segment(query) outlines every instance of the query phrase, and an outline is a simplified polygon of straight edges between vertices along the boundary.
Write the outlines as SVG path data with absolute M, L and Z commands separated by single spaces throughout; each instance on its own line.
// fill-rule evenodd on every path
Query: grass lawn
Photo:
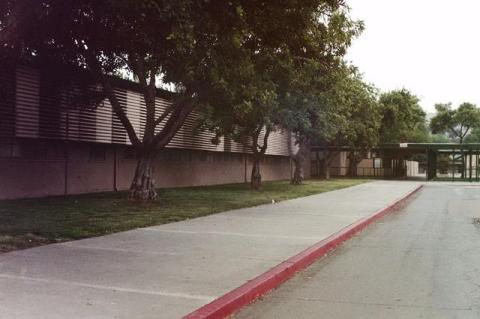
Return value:
M 247 184 L 243 184 L 159 189 L 159 200 L 151 203 L 140 203 L 128 201 L 126 192 L 85 194 L 86 195 L 55 196 L 37 199 L 5 200 L 0 201 L 0 252 L 4 252 L 19 249 L 51 243 L 103 235 L 136 228 L 173 222 L 212 214 L 232 209 L 269 203 L 273 200 L 280 201 L 329 191 L 364 183 L 367 179 L 333 179 L 328 181 L 320 180 L 310 180 L 299 186 L 290 185 L 288 181 L 264 182 L 261 192 L 251 192 Z

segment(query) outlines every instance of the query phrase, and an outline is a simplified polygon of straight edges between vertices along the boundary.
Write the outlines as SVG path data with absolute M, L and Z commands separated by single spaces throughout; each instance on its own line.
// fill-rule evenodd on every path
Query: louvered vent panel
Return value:
M 39 134 L 39 97 L 40 85 L 39 72 L 33 69 L 19 68 L 16 74 L 16 99 L 15 122 L 15 135 L 18 137 L 37 138 Z
M 171 103 L 167 100 L 162 98 L 157 97 L 155 103 L 156 101 L 156 108 L 155 110 L 156 114 L 156 118 L 157 118 L 163 114 Z M 168 119 L 168 117 L 162 121 L 155 129 L 155 133 L 158 133 L 165 125 L 165 123 Z
M 198 114 L 192 113 L 187 119 L 177 135 L 173 138 L 168 147 L 175 147 L 193 149 L 211 151 L 224 151 L 224 147 L 223 143 L 216 145 L 212 143 L 212 141 L 216 135 L 212 132 L 208 131 L 204 131 L 198 130 Z
M 15 76 L 15 72 L 14 68 L 7 65 L 1 65 L 0 80 L 0 137 L 10 137 L 15 135 L 15 83 L 16 81 Z
M 127 115 L 131 122 L 131 123 L 135 130 L 139 139 L 142 139 L 145 127 L 146 121 L 146 111 L 145 102 L 143 96 L 137 92 L 129 91 L 126 92 L 127 100 L 126 98 L 127 104 Z M 127 144 L 131 144 L 131 143 L 127 136 Z
M 244 137 L 243 140 L 245 142 L 241 143 L 236 141 L 231 140 L 231 152 L 242 153 L 251 153 L 251 150 L 245 146 L 245 144 L 249 145 L 250 144 L 250 140 L 248 137 Z
M 271 133 L 268 139 L 266 154 L 271 155 L 278 155 L 289 156 L 288 147 L 289 140 L 287 131 L 282 131 L 278 130 Z M 263 140 L 264 133 L 262 133 L 261 137 Z
M 131 144 L 123 126 L 113 111 L 107 98 L 95 108 L 78 105 L 72 106 L 75 91 L 67 92 L 65 88 L 57 88 L 53 80 L 48 78 L 48 74 L 43 75 L 44 80 L 41 81 L 39 72 L 31 68 L 22 67 L 17 70 L 15 76 L 4 71 L 0 76 L 0 94 L 5 97 L 0 102 L 0 113 L 2 117 L 0 124 L 0 133 L 5 135 L 14 131 L 16 136 L 21 137 L 64 139 L 91 142 Z M 251 153 L 243 144 L 224 137 L 217 146 L 211 142 L 215 136 L 213 132 L 196 130 L 198 114 L 192 113 L 167 147 L 224 152 Z M 118 88 L 115 91 L 118 99 L 130 120 L 139 138 L 142 139 L 146 123 L 146 110 L 143 96 L 138 92 Z M 282 132 L 275 132 L 270 135 L 267 154 L 288 156 L 288 136 Z M 156 117 L 160 116 L 169 105 L 169 101 L 159 96 L 156 100 Z M 165 126 L 166 119 L 156 128 L 157 132 Z M 12 106 L 14 100 L 16 104 L 15 113 Z M 248 137 L 243 140 L 248 141 Z
M 113 123 L 112 122 L 112 109 L 110 103 L 106 103 L 106 101 L 104 101 L 94 110 L 96 114 L 96 142 L 105 143 L 112 143 L 112 139 L 113 135 L 112 128 Z
M 112 143 L 119 144 L 129 144 L 130 141 L 122 124 L 116 115 L 113 111 L 110 103 L 108 99 L 105 99 L 103 103 L 113 112 L 110 115 L 112 120 L 112 124 L 111 128 L 112 132 Z M 123 110 L 127 110 L 127 99 L 128 99 L 126 90 L 117 89 L 115 92 L 117 99 L 122 107 Z
M 79 109 L 79 130 L 78 141 L 93 142 L 96 140 L 96 123 L 97 113 L 89 109 Z

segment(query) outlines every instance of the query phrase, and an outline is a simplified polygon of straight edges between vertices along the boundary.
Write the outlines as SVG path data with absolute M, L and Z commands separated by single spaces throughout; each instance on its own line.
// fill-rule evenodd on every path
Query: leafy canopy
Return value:
M 295 15 L 295 19 L 275 22 L 289 26 L 284 32 L 273 35 L 264 31 L 266 26 L 274 22 L 266 20 L 269 15 L 249 15 L 250 12 L 258 12 L 258 10 L 245 10 L 244 14 L 248 25 L 246 34 L 240 39 L 238 49 L 232 53 L 235 63 L 226 65 L 219 64 L 221 70 L 214 78 L 211 88 L 217 98 L 206 104 L 205 126 L 216 131 L 218 135 L 230 136 L 239 141 L 249 138 L 253 143 L 253 152 L 263 152 L 266 145 L 266 139 L 261 143 L 257 142 L 263 129 L 266 135 L 281 126 L 296 131 L 306 128 L 319 99 L 318 94 L 326 89 L 325 79 L 330 71 L 338 68 L 352 38 L 362 30 L 362 24 L 350 19 L 347 8 L 342 1 L 310 1 L 310 6 L 298 5 L 297 1 L 286 1 L 286 5 L 292 5 L 291 9 L 287 11 L 289 15 Z M 285 7 L 276 6 L 281 12 L 285 12 Z
M 453 109 L 451 103 L 441 104 L 435 104 L 436 111 L 436 115 L 431 119 L 430 126 L 432 133 L 436 134 L 439 133 L 447 133 L 452 139 L 462 143 L 471 131 L 473 129 L 480 127 L 480 110 L 472 103 L 464 102 L 457 109 Z
M 342 144 L 350 147 L 355 150 L 365 151 L 378 144 L 379 138 L 378 134 L 381 122 L 381 110 L 377 100 L 377 90 L 372 86 L 364 82 L 360 75 L 353 73 L 350 77 L 346 78 L 343 87 L 344 97 L 346 106 L 345 111 L 346 124 L 340 132 Z
M 429 139 L 426 125 L 426 115 L 419 104 L 419 98 L 406 89 L 384 92 L 380 97 L 379 101 L 383 118 L 380 129 L 380 143 L 387 143 L 416 142 L 425 142 Z

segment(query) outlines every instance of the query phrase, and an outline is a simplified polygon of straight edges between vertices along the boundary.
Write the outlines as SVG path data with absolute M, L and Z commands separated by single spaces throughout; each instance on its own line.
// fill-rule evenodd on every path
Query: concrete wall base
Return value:
M 38 158 L 0 158 L 0 199 L 4 199 L 98 192 L 120 190 L 125 190 L 129 188 L 136 165 L 136 160 L 128 146 L 101 145 L 100 156 L 98 150 L 100 144 L 78 143 L 68 144 L 68 153 L 62 158 L 50 158 L 46 157 Z M 249 182 L 250 178 L 251 162 L 249 154 L 200 151 L 179 149 L 166 149 L 159 154 L 154 170 L 155 182 L 158 187 L 176 187 Z M 292 171 L 290 159 L 284 156 L 266 156 L 261 165 L 263 181 L 289 179 Z M 307 166 L 306 177 L 310 177 L 310 170 Z M 92 153 L 92 146 L 97 149 Z

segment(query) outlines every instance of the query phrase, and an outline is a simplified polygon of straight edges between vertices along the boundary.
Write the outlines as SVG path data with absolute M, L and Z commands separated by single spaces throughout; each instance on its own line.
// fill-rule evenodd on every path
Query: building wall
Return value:
M 0 159 L 0 199 L 27 197 L 34 197 L 58 194 L 64 193 L 64 161 L 53 160 L 7 159 Z
M 362 159 L 358 165 L 357 164 L 357 168 L 373 168 L 373 158 L 368 158 L 366 159 Z
M 0 158 L 0 199 L 7 199 L 29 197 L 40 197 L 52 195 L 74 194 L 120 190 L 127 190 L 131 183 L 136 165 L 136 161 L 128 147 L 104 144 L 101 149 L 105 152 L 93 152 L 99 149 L 98 144 L 84 143 L 71 143 L 68 147 L 68 160 L 64 158 L 28 158 L 20 156 L 15 158 Z M 249 154 L 215 152 L 178 149 L 166 149 L 160 153 L 156 161 L 154 172 L 156 187 L 167 187 L 192 186 L 248 182 L 250 178 L 251 162 Z M 264 181 L 287 179 L 291 178 L 291 166 L 289 157 L 267 155 L 261 165 L 262 177 Z M 309 177 L 309 166 L 305 173 Z
M 0 74 L 0 93 L 4 98 L 0 100 L 0 199 L 107 191 L 128 189 L 132 180 L 136 164 L 126 132 L 117 117 L 113 114 L 109 101 L 105 99 L 95 108 L 75 104 L 72 91 L 57 84 L 47 72 L 23 66 L 17 69 L 9 68 Z M 167 187 L 249 182 L 251 165 L 249 150 L 244 144 L 223 138 L 216 144 L 212 144 L 213 132 L 196 130 L 198 115 L 192 112 L 181 128 L 157 158 L 154 173 L 157 187 Z M 269 135 L 265 159 L 261 167 L 263 180 L 289 179 L 291 174 L 289 152 L 295 152 L 299 148 L 293 143 L 290 132 L 278 130 Z M 146 112 L 143 98 L 133 84 L 120 81 L 115 89 L 118 98 L 140 139 L 142 138 L 146 120 Z M 156 100 L 156 114 L 162 114 L 169 104 L 169 95 L 159 90 Z M 306 177 L 311 175 L 307 166 Z M 158 131 L 165 124 L 159 124 Z M 93 90 L 98 87 L 92 83 Z

